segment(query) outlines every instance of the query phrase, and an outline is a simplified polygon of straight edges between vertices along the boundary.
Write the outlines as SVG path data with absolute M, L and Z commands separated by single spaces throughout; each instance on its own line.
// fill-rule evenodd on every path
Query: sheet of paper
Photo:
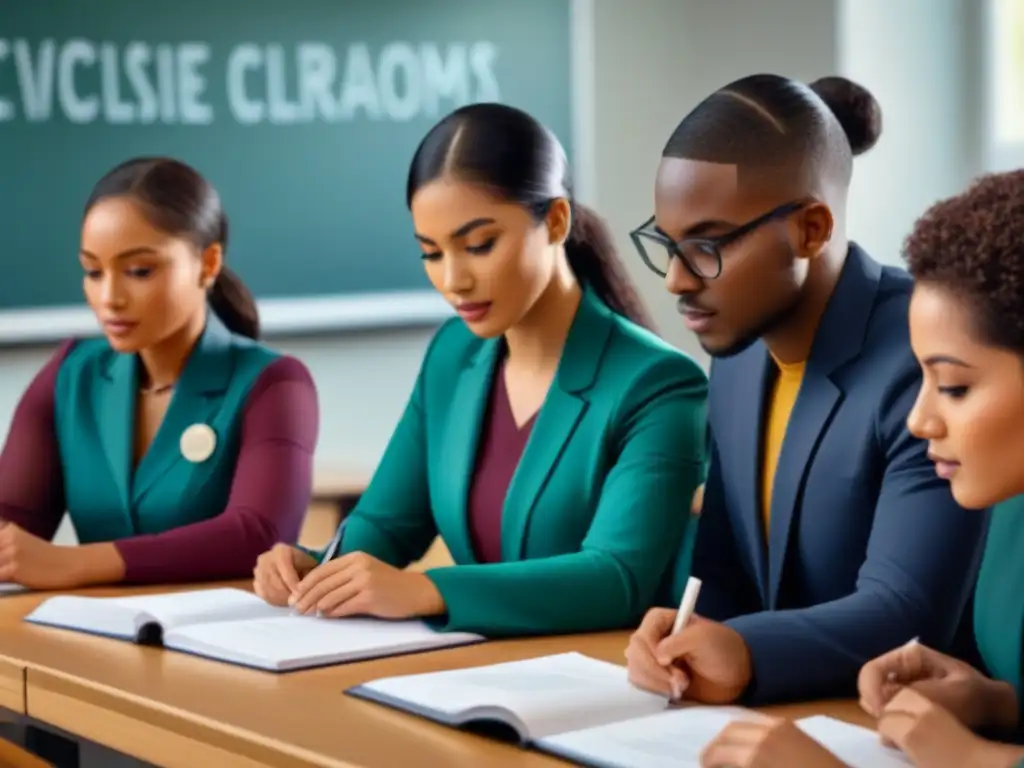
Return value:
M 284 613 L 251 619 L 187 625 L 165 635 L 165 645 L 193 651 L 223 649 L 227 658 L 263 660 L 279 665 L 297 661 L 361 658 L 379 652 L 383 655 L 426 647 L 450 645 L 477 639 L 478 636 L 436 632 L 420 621 L 388 621 L 361 618 L 329 619 L 298 615 L 285 608 Z
M 531 739 L 663 710 L 667 707 L 666 699 L 637 690 L 630 685 L 624 667 L 590 658 L 578 653 L 566 653 L 487 666 L 377 680 L 364 686 L 394 699 L 403 700 L 424 709 L 433 709 L 454 717 L 477 708 L 498 707 L 512 712 L 526 725 Z
M 675 709 L 644 717 L 549 737 L 542 740 L 542 746 L 571 759 L 581 760 L 608 768 L 699 768 L 701 751 L 728 723 L 738 719 L 758 717 L 753 711 L 734 707 L 692 707 Z
M 815 716 L 800 720 L 796 723 L 804 732 L 824 745 L 851 768 L 906 768 L 913 765 L 901 751 L 883 746 L 876 732 L 826 716 Z

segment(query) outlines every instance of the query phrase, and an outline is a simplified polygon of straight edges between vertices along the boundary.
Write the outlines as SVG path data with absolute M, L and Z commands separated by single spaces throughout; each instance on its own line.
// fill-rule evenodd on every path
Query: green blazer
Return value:
M 410 399 L 370 485 L 346 522 L 340 552 L 362 551 L 400 568 L 420 558 L 438 533 L 443 538 L 456 565 L 427 571 L 447 605 L 447 615 L 437 622 L 444 628 L 497 636 L 591 631 L 634 626 L 650 605 L 686 530 L 692 494 L 703 479 L 707 378 L 694 360 L 612 311 L 587 290 L 569 332 L 555 380 L 538 415 L 502 509 L 502 563 L 478 564 L 472 550 L 468 525 L 467 499 L 492 378 L 504 346 L 501 339 L 483 340 L 473 335 L 459 318 L 445 322 L 429 346 Z
M 992 508 L 984 555 L 974 595 L 974 628 L 976 644 L 987 669 L 992 677 L 1008 682 L 1015 687 L 1019 701 L 1024 701 L 1024 681 L 1022 677 L 1022 650 L 1024 646 L 1024 496 L 1017 496 Z
M 66 505 L 80 541 L 84 543 L 117 540 L 148 533 L 158 533 L 214 517 L 224 511 L 234 476 L 239 443 L 240 412 L 256 378 L 279 355 L 250 340 L 231 334 L 211 310 L 204 333 L 181 374 L 162 424 L 143 459 L 133 469 L 134 420 L 138 370 L 137 356 L 116 353 L 105 339 L 90 339 L 74 345 L 61 364 L 55 384 L 54 415 L 63 473 Z M 214 451 L 201 461 L 188 460 L 183 454 L 182 435 L 192 425 L 207 425 L 215 435 Z

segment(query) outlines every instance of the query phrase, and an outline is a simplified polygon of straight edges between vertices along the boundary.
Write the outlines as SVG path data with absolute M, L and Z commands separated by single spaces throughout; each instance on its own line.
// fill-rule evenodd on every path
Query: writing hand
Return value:
M 317 612 L 326 617 L 364 615 L 395 619 L 437 615 L 446 612 L 443 599 L 431 579 L 422 573 L 398 569 L 364 553 L 354 552 L 332 560 L 316 567 L 301 579 L 291 598 L 291 603 L 296 610 L 304 614 Z
M 947 710 L 911 688 L 903 688 L 885 705 L 878 723 L 878 731 L 882 738 L 902 750 L 918 768 L 963 768 L 970 766 L 1001 768 L 1014 764 L 1013 759 L 1007 757 L 1004 746 L 988 742 L 973 734 Z
M 271 605 L 286 606 L 290 597 L 299 585 L 300 579 L 317 566 L 317 560 L 302 550 L 287 544 L 280 543 L 258 557 L 254 572 L 254 592 Z
M 636 687 L 665 695 L 674 700 L 682 698 L 712 704 L 731 703 L 739 697 L 750 683 L 752 672 L 749 651 L 741 635 L 730 627 L 694 615 L 686 627 L 676 634 L 670 634 L 676 613 L 670 609 L 656 609 L 648 613 L 640 627 L 631 639 L 626 654 L 630 680 Z
M 859 674 L 858 685 L 861 706 L 870 716 L 879 717 L 885 706 L 905 687 L 909 687 L 942 707 L 970 729 L 986 726 L 1014 728 L 1018 717 L 1016 695 L 1012 685 L 992 680 L 966 663 L 915 642 L 911 642 L 866 663 Z

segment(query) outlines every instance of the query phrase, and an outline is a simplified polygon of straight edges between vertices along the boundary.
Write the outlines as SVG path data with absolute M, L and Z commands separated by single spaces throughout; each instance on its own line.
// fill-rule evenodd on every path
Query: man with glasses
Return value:
M 845 78 L 826 78 L 810 87 L 778 76 L 756 75 L 732 83 L 709 97 L 684 119 L 666 145 L 657 176 L 655 216 L 631 235 L 642 259 L 678 298 L 683 320 L 712 358 L 709 404 L 711 458 L 691 570 L 702 582 L 696 618 L 674 635 L 675 607 L 651 610 L 626 651 L 633 683 L 675 698 L 721 703 L 742 699 L 752 703 L 853 694 L 861 664 L 915 637 L 938 648 L 950 647 L 976 573 L 985 516 L 960 509 L 926 455 L 926 445 L 911 436 L 904 425 L 920 385 L 920 373 L 909 344 L 907 315 L 912 283 L 904 271 L 880 265 L 846 237 L 846 202 L 854 155 L 871 148 L 880 133 L 880 109 L 870 94 Z M 690 573 L 676 573 L 674 606 Z

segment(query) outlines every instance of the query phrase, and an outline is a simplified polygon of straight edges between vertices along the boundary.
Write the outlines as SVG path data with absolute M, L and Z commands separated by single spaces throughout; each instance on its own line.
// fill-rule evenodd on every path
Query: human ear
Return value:
M 557 198 L 550 204 L 545 220 L 549 235 L 549 244 L 563 244 L 568 237 L 571 229 L 572 221 L 571 205 L 566 198 Z
M 223 266 L 223 246 L 219 243 L 214 243 L 206 248 L 200 255 L 201 264 L 200 277 L 200 283 L 202 287 L 207 288 L 212 286 L 220 272 Z
M 834 224 L 832 213 L 828 206 L 820 202 L 814 202 L 797 212 L 793 219 L 793 225 L 791 233 L 795 245 L 794 251 L 799 258 L 815 258 L 823 253 L 831 240 Z

